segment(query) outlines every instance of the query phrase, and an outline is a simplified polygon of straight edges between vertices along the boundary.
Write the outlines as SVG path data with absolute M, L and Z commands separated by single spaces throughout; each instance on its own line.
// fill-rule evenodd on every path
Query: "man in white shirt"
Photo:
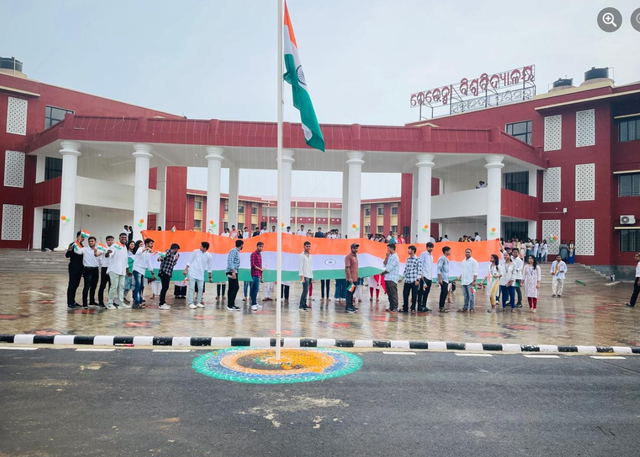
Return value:
M 304 247 L 304 251 L 300 254 L 299 261 L 299 272 L 300 280 L 303 286 L 302 294 L 300 300 L 299 309 L 305 311 L 308 309 L 307 302 L 307 296 L 312 279 L 313 279 L 312 262 L 310 251 L 311 247 L 311 242 L 305 240 Z
M 449 235 L 445 234 L 441 241 L 443 242 L 447 242 L 449 241 L 448 236 Z
M 465 258 L 462 262 L 461 267 L 461 274 L 457 279 L 461 281 L 464 297 L 464 306 L 462 312 L 467 312 L 467 310 L 471 313 L 475 313 L 475 289 L 479 268 L 478 263 L 472 256 L 472 250 L 468 248 L 465 251 Z
M 418 293 L 418 312 L 429 312 L 432 310 L 427 307 L 427 301 L 431 288 L 433 276 L 432 271 L 433 259 L 432 252 L 434 248 L 434 243 L 429 241 L 426 245 L 426 251 L 420 255 L 420 260 L 422 267 L 422 275 L 420 281 Z
M 144 248 L 140 249 L 135 253 L 133 266 L 134 288 L 133 299 L 134 297 L 134 302 L 133 309 L 139 309 L 143 308 L 142 302 L 143 298 L 142 295 L 145 273 L 147 269 L 151 272 L 153 279 L 158 280 L 153 270 L 153 267 L 151 263 L 151 254 L 154 244 L 154 240 L 147 238 L 144 242 Z
M 304 229 L 304 225 L 301 225 L 299 230 L 296 233 L 297 235 L 302 236 L 306 236 L 307 233 L 306 232 Z
M 212 276 L 210 268 L 211 255 L 207 252 L 210 246 L 208 242 L 202 241 L 200 249 L 194 250 L 188 263 L 183 273 L 187 277 L 189 282 L 188 291 L 188 301 L 190 309 L 200 308 L 204 308 L 202 301 L 202 296 L 204 289 L 204 281 L 205 271 L 208 271 L 208 277 L 210 284 L 212 281 Z M 198 286 L 197 299 L 195 305 L 193 298 L 196 285 Z
M 117 308 L 131 308 L 124 301 L 124 286 L 126 274 L 130 274 L 128 268 L 128 256 L 126 244 L 127 242 L 127 234 L 123 232 L 119 236 L 119 242 L 113 244 L 105 253 L 105 258 L 109 258 L 109 265 L 107 271 L 111 283 L 108 295 L 108 300 L 107 309 L 116 309 L 114 301 L 116 294 L 118 298 Z
M 552 281 L 552 297 L 562 298 L 561 297 L 563 290 L 563 286 L 565 278 L 565 273 L 567 272 L 567 268 L 566 264 L 562 259 L 560 255 L 557 255 L 556 260 L 551 264 L 550 272 L 553 276 Z
M 248 227 L 245 226 L 243 230 L 242 237 L 242 239 L 249 239 L 251 236 L 251 232 L 250 232 Z
M 475 232 L 475 236 L 474 240 L 477 242 L 481 241 L 481 238 L 478 232 Z
M 291 235 L 294 233 L 292 232 L 291 231 L 291 226 L 287 226 L 286 229 L 286 231 L 282 233 L 285 234 Z
M 637 301 L 638 296 L 640 293 L 640 253 L 636 253 L 635 257 L 635 261 L 637 262 L 635 273 L 634 284 L 634 288 L 629 303 L 626 303 L 626 306 L 634 308 Z
M 99 271 L 100 271 L 98 259 L 101 254 L 96 247 L 96 239 L 93 235 L 88 238 L 88 246 L 82 248 L 83 262 L 83 270 L 84 284 L 82 294 L 82 304 L 84 309 L 88 309 L 89 306 L 96 307 L 95 294 L 98 281 Z
M 515 283 L 514 281 L 515 292 L 517 296 L 517 302 L 515 305 L 516 308 L 522 308 L 522 304 L 521 302 L 522 298 L 521 283 L 523 278 L 524 262 L 521 257 L 519 249 L 513 249 L 511 253 L 514 266 L 514 275 Z
M 222 234 L 220 235 L 224 237 L 230 238 L 230 233 L 228 228 L 225 228 Z
M 109 264 L 110 259 L 105 257 L 105 255 L 98 258 L 100 266 L 100 286 L 98 292 L 98 303 L 100 308 L 107 308 L 104 304 L 104 291 L 107 287 L 108 284 L 110 288 L 110 280 L 109 276 L 107 272 Z M 107 246 L 107 248 L 111 247 L 114 243 L 114 237 L 110 235 L 105 238 Z

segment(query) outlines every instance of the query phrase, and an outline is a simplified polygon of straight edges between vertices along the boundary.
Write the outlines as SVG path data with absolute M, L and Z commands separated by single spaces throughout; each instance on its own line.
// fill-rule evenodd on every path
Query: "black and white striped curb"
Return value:
M 626 347 L 616 346 L 610 347 L 571 345 L 532 345 L 485 343 L 467 343 L 397 340 L 347 340 L 341 339 L 281 338 L 281 346 L 287 348 L 313 347 L 328 348 L 388 348 L 417 350 L 506 352 L 513 353 L 525 352 L 544 353 L 578 353 L 593 354 L 597 353 L 640 354 L 640 347 Z M 77 345 L 108 346 L 129 346 L 140 347 L 155 346 L 190 347 L 276 347 L 276 338 L 252 337 L 187 337 L 145 336 L 110 336 L 46 335 L 18 334 L 16 335 L 0 335 L 0 343 L 30 344 Z

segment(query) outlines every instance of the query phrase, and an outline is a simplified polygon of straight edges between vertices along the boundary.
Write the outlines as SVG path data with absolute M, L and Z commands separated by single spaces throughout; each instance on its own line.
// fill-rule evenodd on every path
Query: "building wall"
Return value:
M 13 151 L 24 153 L 26 144 L 35 134 L 44 130 L 45 122 L 45 106 L 52 106 L 75 111 L 76 114 L 111 116 L 151 117 L 155 116 L 178 117 L 166 113 L 50 85 L 31 80 L 0 73 L 0 86 L 31 92 L 40 96 L 30 96 L 0 89 L 0 175 L 0 209 L 4 204 L 22 206 L 22 224 L 20 240 L 0 240 L 0 248 L 25 248 L 33 246 L 32 236 L 34 225 L 33 217 L 34 212 L 36 157 L 25 156 L 24 167 L 19 172 L 25 179 L 22 187 L 4 186 L 6 151 Z M 7 133 L 9 99 L 26 100 L 26 117 L 25 134 Z M 79 170 L 83 167 L 81 157 L 78 162 Z M 2 222 L 2 211 L 0 211 L 0 225 Z

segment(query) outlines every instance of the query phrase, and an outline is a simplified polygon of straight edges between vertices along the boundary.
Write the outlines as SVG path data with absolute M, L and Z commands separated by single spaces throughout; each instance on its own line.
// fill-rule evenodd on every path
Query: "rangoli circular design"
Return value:
M 359 369 L 362 365 L 362 359 L 356 355 L 334 349 L 316 348 L 282 348 L 280 362 L 275 359 L 275 348 L 229 348 L 205 354 L 194 359 L 192 366 L 196 371 L 207 376 L 230 381 L 261 384 L 276 384 L 318 381 L 346 375 Z

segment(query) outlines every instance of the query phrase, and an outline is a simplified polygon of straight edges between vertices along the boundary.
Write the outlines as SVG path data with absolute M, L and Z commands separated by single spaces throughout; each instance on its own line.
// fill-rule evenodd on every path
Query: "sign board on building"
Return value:
M 471 79 L 463 78 L 459 82 L 411 94 L 410 107 L 420 109 L 420 119 L 423 119 L 423 108 L 430 109 L 431 118 L 437 115 L 453 114 L 530 99 L 536 94 L 535 79 L 535 64 L 493 74 L 482 73 L 479 77 Z

